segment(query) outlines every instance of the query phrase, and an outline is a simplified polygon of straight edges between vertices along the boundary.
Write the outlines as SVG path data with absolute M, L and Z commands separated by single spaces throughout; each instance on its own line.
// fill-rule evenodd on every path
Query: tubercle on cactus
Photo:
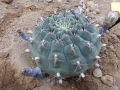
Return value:
M 54 65 L 54 69 L 57 63 L 58 62 L 62 62 L 62 61 L 58 59 L 58 55 L 56 54 L 54 54 L 53 56 L 54 58 L 53 59 Z
M 82 67 L 80 66 L 87 65 L 89 64 L 83 64 L 79 61 L 75 61 L 77 62 L 73 64 L 77 66 L 76 67 L 74 71 L 74 74 L 77 70 L 78 69 L 82 69 Z

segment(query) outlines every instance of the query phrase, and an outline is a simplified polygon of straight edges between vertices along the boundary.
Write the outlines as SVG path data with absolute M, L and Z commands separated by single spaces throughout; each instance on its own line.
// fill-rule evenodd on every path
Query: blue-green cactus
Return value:
M 50 17 L 47 18 L 43 20 L 40 24 L 35 30 L 32 35 L 32 42 L 31 46 L 30 51 L 38 67 L 40 67 L 41 70 L 49 74 L 50 75 L 63 79 L 63 78 L 67 78 L 80 75 L 93 66 L 97 61 L 95 60 L 99 58 L 98 56 L 100 52 L 102 44 L 101 45 L 100 35 L 98 29 L 91 24 L 90 23 L 88 20 L 79 14 L 70 12 L 66 12 L 63 14 L 57 14 L 59 15 L 54 14 Z

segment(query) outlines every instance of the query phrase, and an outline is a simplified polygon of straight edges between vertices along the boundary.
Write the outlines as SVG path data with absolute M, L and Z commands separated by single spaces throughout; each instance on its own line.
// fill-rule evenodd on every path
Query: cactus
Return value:
M 105 18 L 104 24 L 100 30 L 99 31 L 100 34 L 102 34 L 106 32 L 106 31 L 110 29 L 114 26 L 118 24 L 120 22 L 120 18 L 118 12 L 112 11 L 111 10 Z
M 30 51 L 32 55 L 32 57 L 35 61 L 38 67 L 43 71 L 47 73 L 55 78 L 63 79 L 71 77 L 76 76 L 84 77 L 84 72 L 96 64 L 97 64 L 97 59 L 99 59 L 99 56 L 98 56 L 100 52 L 102 44 L 101 43 L 100 36 L 98 29 L 93 26 L 88 20 L 81 15 L 73 12 L 65 12 L 62 14 L 53 14 L 52 16 L 45 19 L 42 19 L 42 21 L 35 30 L 32 35 L 31 41 L 32 39 Z
M 109 27 L 115 24 L 115 23 L 118 19 L 119 17 L 119 13 L 114 11 L 110 11 L 112 12 L 109 12 L 105 19 L 105 23 L 104 21 L 105 26 Z

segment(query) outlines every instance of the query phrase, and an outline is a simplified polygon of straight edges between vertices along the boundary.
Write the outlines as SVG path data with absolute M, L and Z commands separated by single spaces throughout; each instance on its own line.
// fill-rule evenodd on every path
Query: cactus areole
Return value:
M 70 78 L 68 77 L 78 76 L 82 73 L 83 73 L 90 68 L 96 64 L 97 62 L 98 56 L 100 52 L 102 44 L 101 45 L 100 35 L 98 29 L 91 24 L 90 23 L 88 20 L 81 15 L 76 13 L 68 12 L 64 12 L 64 14 L 57 14 L 59 15 L 53 14 L 52 16 L 45 19 L 41 21 L 41 22 L 37 27 L 33 33 L 32 36 L 33 39 L 32 40 L 30 51 L 38 67 L 43 71 L 47 73 L 52 76 L 57 75 L 56 77 L 58 77 L 60 76 L 64 78 Z

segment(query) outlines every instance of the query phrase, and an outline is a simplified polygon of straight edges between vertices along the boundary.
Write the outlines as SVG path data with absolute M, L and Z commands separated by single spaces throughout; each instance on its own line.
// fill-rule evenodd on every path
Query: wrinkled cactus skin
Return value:
M 31 48 L 30 50 L 33 58 L 38 57 L 40 57 L 40 59 L 36 61 L 37 66 L 41 68 L 40 69 L 52 76 L 54 76 L 58 71 L 63 78 L 67 78 L 80 75 L 80 73 L 83 73 L 94 65 L 95 65 L 96 61 L 95 56 L 98 56 L 100 52 L 102 44 L 100 39 L 98 30 L 91 24 L 90 24 L 88 20 L 79 14 L 68 12 L 63 13 L 65 14 L 60 14 L 58 15 L 54 14 L 50 17 L 47 18 L 42 21 L 38 27 L 37 27 L 32 35 L 32 37 L 34 40 L 32 43 Z M 79 62 L 79 67 L 78 65 Z

